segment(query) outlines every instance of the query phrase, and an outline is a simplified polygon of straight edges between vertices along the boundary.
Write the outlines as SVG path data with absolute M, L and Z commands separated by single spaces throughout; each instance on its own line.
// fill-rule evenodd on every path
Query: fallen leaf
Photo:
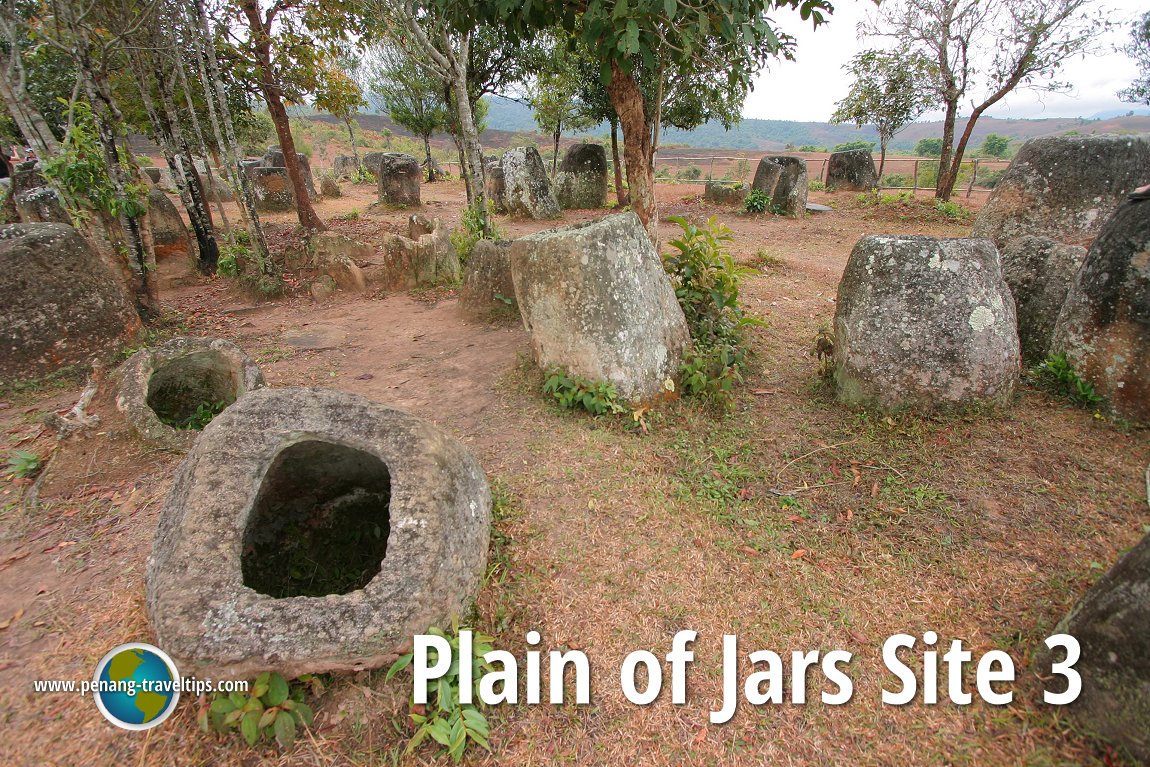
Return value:
M 22 617 L 25 611 L 24 608 L 19 608 L 12 617 L 0 624 L 0 630 L 6 629 Z
M 742 546 L 738 549 L 742 552 L 749 555 L 754 556 L 758 555 L 759 552 L 752 548 L 748 546 Z
M 792 560 L 798 559 L 803 557 L 807 555 L 807 550 L 803 549 L 799 549 L 792 554 Z
M 369 373 L 365 373 L 356 377 L 356 380 L 372 380 L 374 377 L 374 375 Z
M 697 734 L 694 739 L 693 742 L 694 745 L 698 745 L 702 743 L 706 738 L 708 734 L 708 729 L 705 725 Z
M 830 469 L 832 476 L 837 479 L 841 477 L 842 473 L 837 461 L 831 463 Z
M 802 517 L 798 515 L 792 515 L 787 517 L 787 521 L 794 522 L 799 522 L 804 521 Z
M 879 494 L 879 484 L 877 480 L 873 482 L 871 490 L 871 498 L 877 498 Z

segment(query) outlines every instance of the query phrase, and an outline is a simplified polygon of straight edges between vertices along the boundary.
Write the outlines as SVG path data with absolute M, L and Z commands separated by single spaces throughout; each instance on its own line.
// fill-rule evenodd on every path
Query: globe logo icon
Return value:
M 100 711 L 112 724 L 127 730 L 145 730 L 157 726 L 168 718 L 174 710 L 179 698 L 180 678 L 177 668 L 169 656 L 154 646 L 144 643 L 128 643 L 116 647 L 106 654 L 97 666 L 93 679 L 93 696 Z

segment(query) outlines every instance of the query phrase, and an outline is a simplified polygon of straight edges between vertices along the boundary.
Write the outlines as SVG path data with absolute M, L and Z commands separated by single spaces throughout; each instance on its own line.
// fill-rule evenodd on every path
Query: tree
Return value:
M 833 125 L 851 121 L 860 127 L 873 122 L 879 135 L 880 161 L 878 172 L 880 179 L 883 172 L 888 145 L 892 137 L 920 116 L 932 104 L 933 94 L 924 86 L 930 76 L 931 62 L 918 52 L 868 50 L 856 55 L 846 67 L 854 79 L 848 95 L 838 103 L 830 121 Z
M 1135 60 L 1139 68 L 1139 74 L 1129 88 L 1125 89 L 1118 94 L 1123 101 L 1134 103 L 1141 103 L 1150 105 L 1150 10 L 1138 20 L 1131 24 L 1131 40 L 1123 50 Z
M 434 133 L 445 128 L 448 111 L 442 82 L 431 76 L 412 59 L 393 47 L 382 45 L 375 48 L 365 62 L 367 83 L 370 94 L 378 99 L 378 106 L 388 113 L 392 120 L 423 140 L 425 150 L 428 182 L 435 181 L 430 139 Z
M 702 71 L 715 71 L 720 65 L 728 86 L 749 87 L 751 79 L 772 56 L 791 55 L 794 40 L 776 32 L 766 13 L 779 8 L 799 9 L 803 18 L 819 25 L 832 8 L 827 0 L 714 0 L 705 4 L 683 0 L 610 0 L 588 3 L 583 0 L 559 0 L 549 3 L 524 3 L 514 0 L 433 0 L 438 11 L 450 20 L 455 29 L 471 29 L 479 25 L 502 25 L 520 41 L 557 26 L 577 36 L 599 66 L 600 79 L 605 85 L 623 131 L 625 161 L 632 206 L 655 241 L 657 226 L 653 160 L 666 74 L 694 67 Z M 652 115 L 638 74 L 642 66 L 654 78 L 647 91 L 655 95 L 656 112 Z
M 231 33 L 231 45 L 225 49 L 225 56 L 245 80 L 252 83 L 266 104 L 283 154 L 285 168 L 293 189 L 299 223 L 305 230 L 320 231 L 327 229 L 311 204 L 290 126 L 286 104 L 302 102 L 308 95 L 312 95 L 316 107 L 337 115 L 353 108 L 359 101 L 358 89 L 350 77 L 342 76 L 336 64 L 346 54 L 352 28 L 357 26 L 356 4 L 339 0 L 275 0 L 265 9 L 259 0 L 222 0 L 218 10 L 221 27 Z
M 1069 86 L 1051 79 L 1068 59 L 1085 52 L 1088 42 L 1110 25 L 1100 14 L 1092 16 L 1087 13 L 1093 0 L 887 0 L 865 29 L 868 34 L 893 38 L 901 48 L 927 57 L 935 67 L 928 86 L 945 111 L 936 198 L 949 201 L 972 130 L 982 114 L 1018 87 L 1052 92 Z M 956 124 L 963 99 L 973 94 L 972 110 L 956 143 Z
M 577 58 L 561 35 L 554 40 L 547 66 L 538 73 L 529 88 L 527 98 L 532 107 L 536 123 L 540 129 L 552 136 L 553 142 L 552 177 L 555 174 L 560 140 L 564 127 L 570 130 L 588 130 L 598 123 L 581 100 L 582 80 Z
M 915 154 L 924 157 L 941 157 L 943 140 L 936 137 L 922 138 L 917 142 L 914 150 Z
M 986 136 L 980 148 L 979 153 L 984 156 L 998 158 L 1005 158 L 1008 152 L 1010 141 L 1009 137 L 991 133 Z

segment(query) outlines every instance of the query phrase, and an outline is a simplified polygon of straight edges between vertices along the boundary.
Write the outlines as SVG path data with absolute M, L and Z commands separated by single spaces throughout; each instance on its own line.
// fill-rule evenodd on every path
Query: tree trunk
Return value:
M 612 63 L 612 80 L 608 87 L 608 92 L 622 128 L 624 143 L 624 157 L 633 210 L 644 225 L 652 242 L 657 243 L 658 212 L 654 192 L 654 180 L 651 165 L 652 152 L 650 127 L 646 119 L 642 91 L 632 75 L 624 72 L 616 63 Z
M 271 54 L 271 36 L 262 19 L 258 0 L 243 0 L 241 7 L 248 21 L 249 29 L 253 37 L 259 86 L 276 131 L 280 147 L 284 156 L 284 165 L 294 191 L 298 221 L 305 230 L 323 231 L 327 228 L 316 213 L 312 205 L 298 159 L 287 112 L 279 87 L 275 80 Z
M 428 135 L 423 135 L 423 139 L 425 150 L 427 169 L 427 180 L 429 184 L 435 181 L 434 172 L 434 166 L 430 144 Z
M 557 162 L 561 132 L 561 121 L 557 121 L 553 135 L 553 157 L 551 173 L 551 178 L 554 182 L 557 170 Z
M 19 65 L 18 61 L 0 53 L 0 66 L 9 76 L 0 76 L 0 96 L 4 101 L 8 111 L 25 140 L 36 151 L 37 155 L 46 159 L 60 153 L 60 146 L 45 119 L 31 101 L 22 83 L 22 67 L 20 72 L 13 72 Z M 15 46 L 14 40 L 11 44 Z
M 957 100 L 947 102 L 943 130 L 942 145 L 936 184 L 935 197 L 944 201 L 949 201 L 957 177 L 952 175 L 951 161 L 953 149 L 955 124 L 957 119 L 958 107 Z
M 345 120 L 353 153 L 354 162 L 357 169 L 360 167 L 360 162 L 357 143 L 353 128 L 352 117 L 348 115 Z
M 613 118 L 610 122 L 611 128 L 611 147 L 613 164 L 615 188 L 618 207 L 624 207 L 630 204 L 630 199 L 628 191 L 624 188 L 622 175 L 623 171 L 619 150 L 618 139 L 618 120 Z
M 887 149 L 887 140 L 880 137 L 880 162 L 877 175 L 878 175 L 879 184 L 881 187 L 881 181 L 883 176 L 883 172 L 885 164 L 885 160 Z
M 483 166 L 482 150 L 467 88 L 466 74 L 467 60 L 467 42 L 465 41 L 452 59 L 452 89 L 460 125 L 461 141 L 468 173 L 466 179 L 469 191 L 469 198 L 483 237 L 491 237 L 492 227 L 488 217 L 488 209 L 485 185 L 485 170 Z

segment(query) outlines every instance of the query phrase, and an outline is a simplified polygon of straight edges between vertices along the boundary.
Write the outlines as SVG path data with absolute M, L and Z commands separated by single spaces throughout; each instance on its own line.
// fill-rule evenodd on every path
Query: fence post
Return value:
M 912 192 L 917 192 L 918 188 L 919 168 L 919 160 L 915 158 L 913 166 L 913 187 Z
M 710 159 L 709 169 L 708 171 L 707 180 L 709 181 L 713 180 L 713 169 L 714 159 L 713 155 Z
M 822 158 L 820 169 L 820 181 L 825 184 L 826 182 L 826 178 L 827 158 Z
M 977 174 L 979 159 L 975 158 L 973 161 L 973 170 L 969 185 L 967 190 L 966 197 L 970 199 Z

